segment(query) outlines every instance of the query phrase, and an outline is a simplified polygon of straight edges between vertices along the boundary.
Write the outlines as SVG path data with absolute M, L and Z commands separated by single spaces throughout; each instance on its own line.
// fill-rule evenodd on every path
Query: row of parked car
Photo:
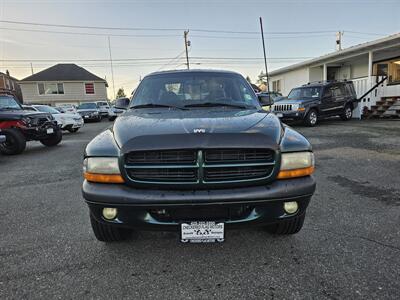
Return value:
M 107 101 L 84 103 L 76 107 L 73 105 L 62 105 L 58 107 L 53 107 L 46 105 L 21 105 L 12 93 L 7 93 L 3 92 L 0 96 L 0 153 L 7 155 L 12 155 L 22 153 L 26 147 L 27 141 L 39 141 L 44 145 L 49 147 L 54 146 L 60 143 L 62 139 L 62 131 L 67 131 L 74 133 L 83 127 L 85 121 L 100 121 L 104 118 L 113 121 L 120 114 L 124 111 L 110 106 Z M 129 102 L 129 99 L 124 100 Z

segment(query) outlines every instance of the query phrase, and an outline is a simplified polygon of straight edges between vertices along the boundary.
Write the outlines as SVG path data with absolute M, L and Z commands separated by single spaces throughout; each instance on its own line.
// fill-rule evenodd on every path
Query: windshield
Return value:
M 319 98 L 321 95 L 321 87 L 301 87 L 303 88 L 298 88 L 292 89 L 287 98 L 290 100 L 297 100 L 307 98 Z
M 14 98 L 6 96 L 0 96 L 0 109 L 6 109 L 21 110 L 21 108 L 17 101 Z
M 52 114 L 57 114 L 61 113 L 57 110 L 49 106 L 34 106 L 36 109 L 42 112 L 46 112 Z
M 136 91 L 132 100 L 132 106 L 136 107 L 149 105 L 158 106 L 174 107 L 219 106 L 223 105 L 249 108 L 253 108 L 257 107 L 257 99 L 252 89 L 241 76 L 234 74 L 206 72 L 192 72 L 190 73 L 170 73 L 154 75 L 145 78 L 140 84 Z
M 96 103 L 82 103 L 84 104 L 80 104 L 78 107 L 78 109 L 97 109 L 97 107 Z

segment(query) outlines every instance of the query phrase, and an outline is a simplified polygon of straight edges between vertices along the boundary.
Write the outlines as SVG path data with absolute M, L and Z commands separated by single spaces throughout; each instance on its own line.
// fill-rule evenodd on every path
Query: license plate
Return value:
M 46 130 L 47 134 L 53 134 L 54 133 L 54 129 L 53 128 L 49 128 Z
M 283 114 L 281 113 L 276 113 L 276 115 L 278 118 L 282 118 L 283 116 Z
M 181 223 L 181 242 L 188 243 L 186 242 L 195 243 L 201 243 L 224 242 L 224 223 L 218 223 L 210 221 L 206 221 L 202 222 L 197 222 Z

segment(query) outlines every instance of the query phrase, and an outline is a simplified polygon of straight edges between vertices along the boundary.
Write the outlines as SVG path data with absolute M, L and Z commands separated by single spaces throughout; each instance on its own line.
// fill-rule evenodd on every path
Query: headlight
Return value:
M 92 115 L 96 115 L 100 114 L 96 111 L 92 113 L 94 114 Z
M 123 183 L 124 181 L 120 173 L 118 161 L 118 157 L 92 157 L 84 159 L 84 165 L 83 170 L 85 179 L 91 182 L 110 183 Z
M 280 171 L 277 178 L 282 179 L 299 177 L 308 176 L 314 172 L 314 154 L 311 152 L 295 152 L 291 153 L 282 153 L 281 158 L 281 166 Z
M 25 125 L 30 126 L 31 122 L 32 124 L 32 119 L 28 117 L 23 117 L 22 120 L 23 121 Z
M 299 104 L 292 104 L 291 108 L 292 106 L 292 110 L 297 111 L 299 108 Z

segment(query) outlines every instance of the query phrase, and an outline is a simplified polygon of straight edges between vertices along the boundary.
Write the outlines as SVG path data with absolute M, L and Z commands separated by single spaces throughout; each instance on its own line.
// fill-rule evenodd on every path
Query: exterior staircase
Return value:
M 400 118 L 400 96 L 396 96 L 394 97 L 383 97 L 379 100 L 377 101 L 375 105 L 372 105 L 370 110 L 368 112 L 368 118 Z

